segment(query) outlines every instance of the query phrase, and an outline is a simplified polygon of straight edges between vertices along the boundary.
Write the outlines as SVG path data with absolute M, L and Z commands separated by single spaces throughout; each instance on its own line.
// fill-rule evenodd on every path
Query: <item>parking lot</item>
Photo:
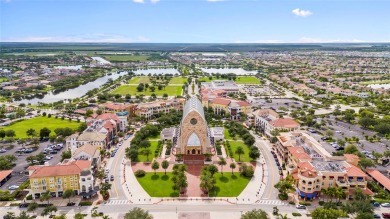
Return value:
M 4 144 L 0 144 L 0 147 L 8 148 L 6 152 L 0 154 L 1 156 L 10 154 L 11 155 L 15 155 L 17 159 L 15 163 L 15 165 L 12 170 L 13 170 L 12 177 L 5 184 L 0 187 L 0 189 L 5 190 L 6 190 L 12 185 L 19 185 L 25 181 L 28 177 L 25 173 L 26 169 L 29 165 L 26 160 L 27 157 L 32 155 L 36 155 L 43 151 L 48 145 L 53 144 L 49 142 L 40 142 L 38 149 L 30 153 L 18 153 L 17 151 L 23 148 L 23 147 L 15 142 L 16 143 L 12 143 L 13 147 L 5 147 L 11 145 L 8 143 Z M 63 149 L 54 154 L 47 154 L 49 155 L 53 157 L 53 158 L 47 161 L 50 165 L 59 163 L 61 160 L 61 154 L 64 149 Z M 29 147 L 24 147 L 27 148 Z

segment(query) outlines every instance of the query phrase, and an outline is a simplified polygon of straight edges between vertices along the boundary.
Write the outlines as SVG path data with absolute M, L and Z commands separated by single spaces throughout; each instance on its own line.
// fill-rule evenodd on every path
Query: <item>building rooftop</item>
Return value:
M 344 161 L 322 161 L 314 160 L 310 162 L 313 167 L 319 172 L 321 171 L 326 172 L 343 172 L 347 173 L 347 169 L 345 165 L 348 164 Z
M 198 98 L 196 97 L 191 97 L 186 103 L 183 110 L 183 120 L 190 112 L 194 111 L 198 112 L 202 117 L 205 121 L 204 112 L 204 110 L 202 105 Z
M 374 179 L 389 191 L 390 191 L 390 179 L 388 178 L 377 170 L 375 169 L 366 169 L 367 174 Z
M 3 180 L 13 172 L 13 170 L 2 170 L 4 171 L 0 171 L 0 181 L 2 181 Z

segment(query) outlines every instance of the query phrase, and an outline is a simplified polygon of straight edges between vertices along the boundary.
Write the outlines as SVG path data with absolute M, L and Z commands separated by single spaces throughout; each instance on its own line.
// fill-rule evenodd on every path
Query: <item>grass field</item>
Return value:
M 129 80 L 128 84 L 135 84 L 146 83 L 150 83 L 149 77 L 145 76 L 141 77 L 134 77 L 130 80 Z
M 261 82 L 258 78 L 250 76 L 240 76 L 234 81 L 238 84 L 261 84 Z
M 152 93 L 148 88 L 147 91 L 138 92 L 137 90 L 137 86 L 135 85 L 122 85 L 114 90 L 112 93 L 115 94 L 119 94 L 123 96 L 124 96 L 127 94 L 129 94 L 133 96 L 141 95 L 142 94 L 146 96 L 150 96 Z M 166 86 L 165 89 L 161 90 L 156 89 L 154 93 L 158 96 L 163 96 L 164 93 L 167 93 L 169 97 L 170 96 L 177 96 L 182 95 L 182 87 L 180 86 Z
M 46 127 L 50 129 L 52 134 L 56 128 L 63 128 L 68 127 L 72 129 L 77 129 L 80 125 L 80 123 L 74 121 L 70 122 L 68 119 L 63 120 L 60 118 L 56 119 L 52 117 L 51 118 L 45 117 L 38 117 L 27 120 L 24 120 L 13 124 L 4 128 L 4 130 L 6 130 L 11 129 L 15 131 L 16 137 L 17 138 L 26 138 L 28 137 L 26 133 L 27 130 L 31 128 L 35 130 L 38 135 L 40 130 L 41 129 L 45 127 Z
M 235 81 L 238 84 L 261 84 L 261 82 L 258 78 L 251 76 L 238 76 Z M 205 82 L 210 82 L 211 80 L 210 81 L 209 77 L 204 77 L 197 80 Z M 225 80 L 227 79 L 213 77 L 212 80 Z
M 250 162 L 251 158 L 249 156 L 249 150 L 248 146 L 243 143 L 244 142 L 238 141 L 229 141 L 231 148 L 231 149 L 233 153 L 233 157 L 237 163 L 238 161 L 239 163 L 239 156 L 235 152 L 238 146 L 241 146 L 243 148 L 244 152 L 245 153 L 240 156 L 240 162 Z
M 145 191 L 152 197 L 179 197 L 178 192 L 173 190 L 172 188 L 173 184 L 172 180 L 171 182 L 172 173 L 167 173 L 167 175 L 164 175 L 164 172 L 159 172 L 158 171 L 156 175 L 155 176 L 153 172 L 150 173 L 146 173 L 144 177 L 137 178 L 138 181 Z
M 151 145 L 149 148 L 150 152 L 149 159 L 149 161 L 152 161 L 154 157 L 154 153 L 157 148 L 158 144 L 158 142 L 156 141 L 150 141 Z M 140 152 L 144 149 L 141 148 L 139 149 L 138 162 L 145 162 L 147 161 L 147 157 Z
M 182 85 L 189 80 L 186 78 L 177 77 L 173 77 L 170 81 L 169 84 L 178 84 Z
M 150 83 L 149 77 L 145 76 L 140 76 L 142 77 L 135 77 L 128 81 L 128 84 L 137 84 L 137 85 L 141 83 Z M 187 83 L 187 78 L 175 77 L 174 77 L 170 80 L 169 85 L 175 84 L 176 85 L 183 85 L 186 81 Z
M 223 176 L 221 173 L 216 173 L 215 176 L 216 180 L 216 184 L 214 188 L 210 193 L 211 198 L 212 197 L 235 197 L 239 196 L 241 192 L 245 189 L 251 178 L 247 178 L 242 176 L 237 173 L 236 172 L 233 176 L 230 172 L 225 172 Z
M 127 55 L 103 55 L 103 58 L 107 59 L 108 61 L 115 62 L 136 62 L 138 61 L 143 62 L 148 60 L 149 56 L 143 56 L 129 55 L 125 54 Z
M 8 78 L 2 77 L 0 77 L 0 83 L 3 82 L 7 82 L 8 80 Z

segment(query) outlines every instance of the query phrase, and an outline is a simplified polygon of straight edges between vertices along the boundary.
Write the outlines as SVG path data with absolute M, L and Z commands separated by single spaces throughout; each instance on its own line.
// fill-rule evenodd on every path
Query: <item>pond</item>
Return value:
M 134 71 L 133 72 L 137 75 L 149 75 L 147 74 L 156 75 L 164 75 L 169 74 L 176 75 L 176 74 L 180 75 L 180 73 L 177 69 L 171 68 L 158 68 L 154 69 L 150 68 L 152 69 L 138 69 Z
M 19 101 L 15 101 L 15 103 L 23 103 L 27 104 L 29 103 L 34 104 L 38 104 L 38 102 L 47 103 L 51 103 L 59 101 L 66 99 L 73 99 L 81 97 L 85 95 L 88 91 L 99 87 L 104 84 L 110 79 L 116 80 L 117 79 L 121 76 L 129 74 L 126 72 L 119 72 L 121 73 L 116 73 L 108 74 L 95 80 L 79 86 L 75 88 L 70 89 L 66 91 L 55 94 L 51 92 L 45 95 L 41 98 L 25 99 Z
M 232 73 L 238 75 L 253 75 L 257 74 L 257 71 L 248 71 L 241 68 L 219 68 L 221 69 L 215 68 L 201 68 L 201 70 L 205 72 L 210 74 L 213 73 L 227 74 Z

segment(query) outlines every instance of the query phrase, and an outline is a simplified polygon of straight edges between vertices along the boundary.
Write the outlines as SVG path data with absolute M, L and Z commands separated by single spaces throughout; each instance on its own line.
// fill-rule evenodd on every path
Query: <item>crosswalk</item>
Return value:
M 279 200 L 259 200 L 255 203 L 259 204 L 266 205 L 285 205 L 285 203 Z
M 104 204 L 107 205 L 124 205 L 131 204 L 131 201 L 129 200 L 111 199 L 109 200 Z

